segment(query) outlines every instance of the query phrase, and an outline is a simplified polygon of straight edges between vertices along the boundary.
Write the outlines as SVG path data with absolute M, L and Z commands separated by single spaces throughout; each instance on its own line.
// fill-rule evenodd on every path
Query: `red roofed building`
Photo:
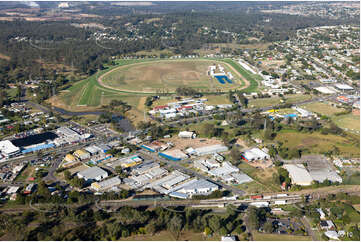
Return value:
M 162 106 L 157 106 L 152 109 L 155 111 L 159 111 L 157 110 L 165 109 L 169 107 L 168 105 L 160 105 Z
M 336 99 L 340 102 L 347 102 L 345 103 L 349 102 L 349 99 L 347 97 L 343 96 L 338 96 Z

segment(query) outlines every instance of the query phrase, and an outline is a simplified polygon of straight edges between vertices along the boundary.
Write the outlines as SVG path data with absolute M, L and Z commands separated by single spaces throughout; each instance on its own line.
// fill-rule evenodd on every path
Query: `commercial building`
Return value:
M 269 207 L 269 202 L 253 202 L 248 205 L 253 206 L 254 206 L 258 208 L 265 207 Z
M 250 162 L 250 161 L 261 160 L 265 160 L 270 159 L 270 156 L 265 151 L 258 148 L 252 148 L 252 149 L 245 151 L 242 156 L 243 159 Z
M 9 194 L 13 194 L 18 192 L 16 191 L 18 191 L 20 187 L 18 186 L 10 186 L 7 191 L 6 193 Z
M 64 158 L 64 162 L 62 166 L 64 167 L 68 167 L 73 165 L 77 163 L 78 163 L 78 161 L 75 156 L 71 154 L 67 154 Z
M 54 144 L 59 145 L 65 144 L 67 143 L 69 144 L 81 141 L 87 139 L 91 137 L 91 134 L 80 134 L 73 130 L 67 127 L 61 127 L 56 130 L 56 132 L 59 137 L 55 139 L 54 140 Z
M 208 172 L 209 168 L 206 166 L 205 166 L 203 162 L 205 160 L 195 160 L 194 163 L 194 167 L 204 172 Z
M 19 148 L 12 144 L 12 142 L 8 140 L 3 140 L 5 141 L 0 141 L 0 150 L 1 154 L 5 156 L 6 157 L 12 157 L 18 154 L 19 154 L 20 150 Z
M 121 179 L 117 176 L 100 182 L 95 182 L 91 184 L 91 188 L 97 191 L 100 191 L 109 189 L 113 187 L 121 184 Z
M 163 168 L 157 167 L 158 168 L 154 168 L 148 171 L 146 174 L 150 179 L 155 179 L 163 176 L 167 174 L 168 172 L 167 170 Z
M 225 161 L 227 162 L 223 162 L 221 167 L 213 169 L 211 169 L 208 173 L 213 176 L 220 177 L 227 175 L 234 172 L 238 172 L 239 170 L 238 168 L 232 165 L 229 162 Z
M 16 174 L 22 171 L 25 166 L 26 165 L 18 165 L 14 167 L 12 171 L 15 175 Z
M 33 183 L 29 184 L 28 184 L 25 189 L 24 192 L 24 194 L 31 194 L 35 189 L 35 184 Z
M 340 235 L 335 231 L 331 230 L 330 231 L 326 231 L 324 234 L 329 238 L 333 240 L 339 240 Z
M 134 156 L 131 156 L 119 159 L 111 162 L 107 164 L 109 166 L 113 168 L 117 168 L 115 167 L 120 166 L 123 168 L 126 168 L 133 167 L 142 163 L 143 159 L 137 155 L 132 155 Z
M 98 155 L 92 156 L 89 162 L 91 164 L 95 165 L 104 161 L 107 160 L 111 159 L 113 156 L 114 155 L 103 153 L 99 153 Z
M 187 131 L 181 131 L 180 133 L 179 131 L 178 137 L 183 138 L 196 138 L 196 134 L 195 132 Z
M 98 154 L 101 150 L 101 149 L 94 145 L 90 146 L 89 146 L 85 148 L 85 152 L 86 151 L 92 155 L 92 156 Z
M 312 170 L 309 172 L 312 178 L 317 181 L 321 183 L 326 180 L 328 180 L 332 182 L 337 182 L 342 183 L 342 177 L 340 176 L 333 170 L 325 168 L 322 169 Z
M 314 88 L 316 90 L 320 92 L 320 93 L 327 94 L 334 94 L 337 92 L 328 87 L 320 86 L 322 87 L 318 87 Z
M 25 147 L 25 148 L 20 152 L 24 154 L 33 152 L 46 149 L 53 148 L 55 147 L 55 144 L 51 142 L 52 143 L 48 143 L 38 144 L 34 145 Z
M 312 184 L 313 179 L 309 173 L 306 169 L 303 164 L 287 164 L 283 166 L 289 173 L 292 183 L 293 184 L 295 184 L 303 186 L 307 186 Z
M 90 157 L 90 153 L 86 152 L 88 151 L 82 150 L 77 150 L 72 154 L 81 160 L 89 159 Z
M 132 168 L 132 174 L 137 175 L 138 175 L 146 173 L 150 170 L 155 168 L 159 168 L 160 166 L 160 164 L 159 163 L 151 162 L 146 162 L 148 163 L 144 163 L 136 167 Z
M 323 208 L 316 208 L 316 210 L 320 215 L 320 219 L 322 220 L 326 219 L 326 216 L 322 209 Z
M 234 173 L 232 173 L 231 176 L 233 177 L 234 181 L 234 183 L 239 184 L 241 184 L 251 182 L 253 181 L 253 179 L 244 173 L 239 171 L 240 172 Z
M 193 195 L 207 195 L 219 189 L 218 185 L 203 179 L 197 179 L 195 178 L 185 183 L 180 185 L 180 188 L 175 190 L 177 192 L 186 194 L 191 197 Z
M 82 178 L 87 181 L 91 181 L 93 180 L 100 181 L 105 178 L 108 177 L 108 173 L 104 170 L 96 166 L 89 168 L 83 171 L 78 172 L 77 175 L 80 178 Z
M 198 148 L 195 148 L 195 154 L 199 156 L 223 152 L 228 151 L 228 147 L 225 146 L 220 144 L 215 144 L 217 145 L 211 145 Z
M 294 109 L 301 114 L 300 115 L 300 116 L 306 118 L 304 117 L 309 117 L 313 115 L 313 113 L 301 108 L 297 107 L 293 107 L 293 109 Z
M 354 90 L 354 88 L 346 84 L 339 84 L 341 83 L 333 85 L 335 86 L 335 88 L 341 91 L 349 91 Z
M 186 159 L 189 157 L 185 153 L 178 149 L 171 149 L 173 150 L 169 150 L 159 153 L 159 155 L 167 159 L 171 160 L 176 161 L 184 159 Z

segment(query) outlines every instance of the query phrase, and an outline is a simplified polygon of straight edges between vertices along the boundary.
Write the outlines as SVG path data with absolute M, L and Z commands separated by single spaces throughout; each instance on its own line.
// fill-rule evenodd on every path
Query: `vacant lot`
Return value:
M 168 92 L 174 92 L 177 87 L 185 86 L 200 89 L 204 91 L 215 91 L 218 89 L 227 90 L 231 88 L 238 88 L 243 84 L 238 80 L 234 80 L 234 83 L 221 84 L 214 78 L 207 75 L 208 67 L 213 64 L 218 63 L 225 67 L 227 72 L 228 71 L 234 72 L 226 64 L 215 61 L 205 60 L 164 60 L 162 61 L 152 61 L 145 63 L 141 63 L 133 64 L 121 67 L 107 73 L 100 78 L 101 84 L 109 88 L 113 88 L 117 90 L 146 93 L 152 93 L 165 91 Z M 236 76 L 235 72 L 232 76 Z
M 355 130 L 360 131 L 360 117 L 359 115 L 355 115 L 351 113 L 350 114 L 342 115 L 333 117 L 332 120 L 341 128 L 351 130 Z
M 331 116 L 337 113 L 345 111 L 344 109 L 340 108 L 334 107 L 328 104 L 320 102 L 314 102 L 316 103 L 311 103 L 303 106 L 301 107 L 306 109 L 309 111 L 321 114 L 322 115 Z
M 277 96 L 276 97 L 266 98 L 255 99 L 251 98 L 250 97 L 248 106 L 257 108 L 271 106 L 287 103 L 292 103 L 304 101 L 311 99 L 313 97 L 310 95 L 296 94 L 292 94 L 290 95 L 286 95 L 285 98 L 285 102 L 283 103 L 281 103 L 281 98 Z
M 248 194 L 255 193 L 269 192 L 280 191 L 280 186 L 274 182 L 274 180 L 272 177 L 276 170 L 275 168 L 268 168 L 266 169 L 256 168 L 252 166 L 245 162 L 243 162 L 237 167 L 239 167 L 241 171 L 245 173 L 253 179 L 254 179 L 254 182 L 239 185 L 238 187 L 245 190 Z
M 197 148 L 205 146 L 220 144 L 222 144 L 222 141 L 216 138 L 207 139 L 205 138 L 197 138 L 193 139 L 183 138 L 179 138 L 176 136 L 173 137 L 168 139 L 164 139 L 164 142 L 171 142 L 174 144 L 174 148 L 183 150 L 190 147 L 195 148 Z
M 333 150 L 335 146 L 339 149 L 341 154 L 348 156 L 354 157 L 358 157 L 360 153 L 359 147 L 360 146 L 356 144 L 356 140 L 354 140 L 350 137 L 343 137 L 330 134 L 326 135 L 323 135 L 319 133 L 304 133 L 293 131 L 286 131 L 286 130 L 277 134 L 275 140 L 283 142 L 283 145 L 291 149 L 307 149 L 308 153 L 322 154 L 328 151 Z

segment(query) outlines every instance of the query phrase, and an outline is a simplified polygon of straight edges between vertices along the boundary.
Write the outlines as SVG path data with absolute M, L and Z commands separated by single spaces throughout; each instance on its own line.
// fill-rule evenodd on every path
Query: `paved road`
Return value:
M 313 241 L 318 241 L 318 237 L 315 232 L 312 228 L 312 227 L 307 217 L 305 216 L 304 215 L 301 219 L 302 223 L 304 224 L 308 234 L 311 236 Z

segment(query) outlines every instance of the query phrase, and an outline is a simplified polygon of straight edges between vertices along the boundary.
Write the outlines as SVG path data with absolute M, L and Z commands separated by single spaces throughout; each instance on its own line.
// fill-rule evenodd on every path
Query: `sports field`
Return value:
M 172 94 L 177 87 L 192 87 L 203 93 L 226 92 L 237 89 L 249 92 L 255 91 L 258 85 L 257 80 L 261 77 L 252 74 L 243 68 L 236 62 L 230 59 L 201 59 L 184 59 L 168 60 L 152 59 L 124 60 L 116 60 L 114 66 L 105 66 L 106 69 L 99 71 L 95 74 L 75 83 L 69 88 L 60 92 L 61 93 L 49 99 L 48 102 L 55 106 L 68 110 L 75 111 L 92 111 L 100 108 L 104 105 L 109 104 L 111 100 L 121 100 L 132 106 L 130 113 L 136 120 L 143 117 L 145 97 L 159 93 L 166 92 Z M 218 80 L 207 75 L 208 67 L 213 64 L 219 64 L 225 68 L 224 72 L 231 72 L 233 77 L 232 83 L 226 82 L 222 85 Z M 222 99 L 222 103 L 226 103 Z
M 239 74 L 230 66 L 228 64 L 216 61 L 198 59 L 196 60 L 172 60 L 152 61 L 144 63 L 137 63 L 119 67 L 108 72 L 98 78 L 98 82 L 103 86 L 111 89 L 129 92 L 148 93 L 171 92 L 175 92 L 176 88 L 185 86 L 194 88 L 204 92 L 214 92 L 218 90 L 225 91 L 232 89 L 242 88 L 245 84 L 241 79 Z M 207 74 L 208 67 L 217 63 L 220 64 L 224 67 L 226 72 L 231 72 L 235 77 L 232 83 L 228 82 L 221 83 L 215 78 L 213 78 Z

